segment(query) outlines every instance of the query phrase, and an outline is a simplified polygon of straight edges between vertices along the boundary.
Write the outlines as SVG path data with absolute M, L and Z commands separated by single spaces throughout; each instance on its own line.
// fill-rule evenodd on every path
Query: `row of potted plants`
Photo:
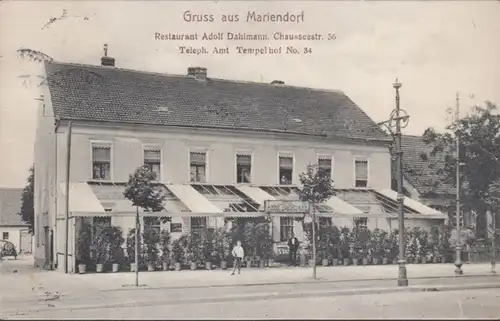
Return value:
M 223 228 L 217 229 L 206 229 L 196 230 L 183 235 L 177 239 L 172 240 L 169 232 L 164 230 L 159 233 L 153 229 L 146 226 L 140 236 L 139 269 L 153 271 L 160 268 L 164 270 L 180 270 L 188 266 L 192 270 L 202 267 L 206 269 L 212 269 L 215 265 L 225 270 L 232 259 L 230 254 L 232 245 L 238 240 L 242 241 L 246 256 L 244 261 L 245 267 L 265 267 L 272 256 L 272 242 L 268 224 L 252 220 L 243 220 L 234 225 L 230 232 Z M 77 265 L 80 273 L 85 273 L 88 267 L 93 268 L 99 273 L 109 269 L 113 272 L 118 272 L 121 267 L 135 272 L 135 229 L 131 229 L 125 240 L 120 228 L 116 226 L 97 226 L 93 228 L 88 224 L 83 223 L 77 238 Z
M 326 226 L 318 229 L 317 238 L 317 254 L 318 262 L 325 266 L 332 265 L 357 265 L 397 263 L 399 251 L 399 235 L 398 230 L 387 232 L 377 228 L 371 231 L 363 227 L 350 229 L 345 227 L 340 229 L 335 226 Z M 449 262 L 453 260 L 451 247 L 449 242 L 450 234 L 448 227 L 434 227 L 428 232 L 419 227 L 405 229 L 405 259 L 407 263 L 428 263 Z

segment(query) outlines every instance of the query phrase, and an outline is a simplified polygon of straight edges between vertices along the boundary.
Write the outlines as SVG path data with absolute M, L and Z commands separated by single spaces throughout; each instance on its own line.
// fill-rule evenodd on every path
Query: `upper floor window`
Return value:
M 326 176 L 331 179 L 332 173 L 332 159 L 329 157 L 320 157 L 318 160 L 318 170 L 322 175 Z
M 8 240 L 9 238 L 9 232 L 3 232 L 2 235 L 2 239 L 4 240 Z
M 111 180 L 111 146 L 109 145 L 97 144 L 93 144 L 92 149 L 92 178 L 99 180 Z
M 293 157 L 289 156 L 280 156 L 279 159 L 279 174 L 280 184 L 283 185 L 288 185 L 292 184 L 293 170 Z
M 190 181 L 192 182 L 205 183 L 206 181 L 206 153 L 204 152 L 191 152 L 190 155 Z
M 161 153 L 160 149 L 150 148 L 144 150 L 144 164 L 151 172 L 155 173 L 156 177 L 156 181 L 161 179 Z
M 355 160 L 355 187 L 359 187 L 363 188 L 368 186 L 368 161 L 366 160 Z
M 249 155 L 237 155 L 236 160 L 237 163 L 236 166 L 237 183 L 250 183 L 251 181 L 251 156 Z

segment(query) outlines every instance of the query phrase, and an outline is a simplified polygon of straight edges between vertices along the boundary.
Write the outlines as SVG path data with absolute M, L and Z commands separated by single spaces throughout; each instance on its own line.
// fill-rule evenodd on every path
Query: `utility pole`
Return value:
M 65 273 L 68 273 L 68 259 L 69 255 L 68 254 L 69 232 L 69 198 L 70 172 L 71 150 L 72 124 L 71 120 L 68 124 L 66 153 L 67 151 L 66 164 L 65 190 L 66 193 L 65 198 L 65 239 L 64 250 L 65 264 L 64 269 Z
M 396 90 L 396 107 L 394 115 L 394 119 L 396 123 L 395 141 L 396 145 L 396 149 L 395 153 L 397 156 L 397 195 L 398 207 L 399 229 L 399 256 L 398 265 L 399 263 L 398 272 L 398 286 L 408 286 L 408 282 L 406 266 L 404 236 L 405 232 L 404 221 L 404 205 L 403 182 L 403 165 L 401 141 L 401 128 L 400 105 L 400 100 L 399 89 L 402 85 L 397 79 L 393 86 Z
M 140 225 L 139 212 L 139 208 L 140 207 L 136 206 L 136 213 L 135 242 L 135 286 L 138 287 L 139 285 L 139 241 Z
M 313 260 L 313 279 L 316 279 L 316 234 L 315 236 L 316 220 L 315 215 L 314 204 L 311 200 L 309 203 L 309 214 L 311 215 L 312 219 L 312 248 L 313 256 L 312 254 Z
M 496 213 L 494 212 L 492 212 L 492 223 L 491 221 L 492 229 L 492 245 L 491 243 L 492 248 L 492 252 L 491 269 L 491 273 L 496 274 L 496 268 L 495 270 L 496 264 Z
M 460 164 L 461 166 L 460 157 L 460 140 L 458 128 L 457 128 L 455 133 L 456 143 L 456 231 L 457 237 L 456 246 L 455 275 L 463 275 L 461 256 L 461 243 L 460 212 Z M 456 106 L 455 121 L 458 127 L 458 125 L 460 115 L 459 110 L 459 95 L 457 92 L 456 97 Z

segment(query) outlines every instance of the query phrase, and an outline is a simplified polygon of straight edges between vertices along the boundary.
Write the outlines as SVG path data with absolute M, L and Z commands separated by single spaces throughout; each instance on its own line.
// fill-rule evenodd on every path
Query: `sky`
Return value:
M 397 77 L 403 85 L 401 89 L 401 106 L 410 116 L 410 121 L 403 134 L 421 135 L 428 126 L 442 131 L 451 120 L 446 110 L 455 106 L 456 92 L 460 93 L 463 114 L 472 106 L 488 100 L 500 104 L 500 1 L 290 1 L 147 1 L 0 1 L 0 151 L 0 187 L 24 187 L 33 158 L 38 102 L 37 79 L 42 65 L 19 58 L 15 51 L 20 48 L 28 48 L 44 52 L 58 61 L 92 64 L 100 64 L 104 42 L 109 46 L 108 54 L 116 59 L 116 66 L 122 68 L 184 75 L 189 66 L 202 66 L 208 68 L 208 77 L 261 82 L 282 81 L 289 85 L 342 90 L 375 121 L 385 121 L 395 106 L 393 83 Z M 233 52 L 227 55 L 182 55 L 178 49 L 179 45 L 230 46 L 242 45 L 253 47 L 266 46 L 269 42 L 203 42 L 161 41 L 153 39 L 155 32 L 170 33 L 237 32 L 272 34 L 279 31 L 290 33 L 336 33 L 336 40 L 274 42 L 270 45 L 292 45 L 299 48 L 310 47 L 313 53 L 296 55 L 240 56 Z M 291 24 L 255 23 L 249 22 L 223 23 L 218 20 L 222 14 L 237 14 L 245 17 L 248 10 L 266 13 L 304 13 L 304 22 Z M 212 23 L 188 23 L 183 20 L 183 13 L 188 10 L 197 14 L 213 14 L 217 20 Z M 65 9 L 67 17 L 45 26 L 52 17 L 61 17 Z

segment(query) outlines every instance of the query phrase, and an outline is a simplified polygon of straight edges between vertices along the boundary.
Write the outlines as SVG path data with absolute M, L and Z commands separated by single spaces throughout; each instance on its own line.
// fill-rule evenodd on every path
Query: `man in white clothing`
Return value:
M 241 245 L 241 241 L 237 241 L 237 242 L 232 251 L 232 255 L 234 258 L 234 267 L 233 271 L 231 275 L 235 275 L 234 274 L 237 268 L 238 271 L 238 274 L 240 274 L 241 266 L 242 259 L 244 258 L 244 250 L 242 246 Z

